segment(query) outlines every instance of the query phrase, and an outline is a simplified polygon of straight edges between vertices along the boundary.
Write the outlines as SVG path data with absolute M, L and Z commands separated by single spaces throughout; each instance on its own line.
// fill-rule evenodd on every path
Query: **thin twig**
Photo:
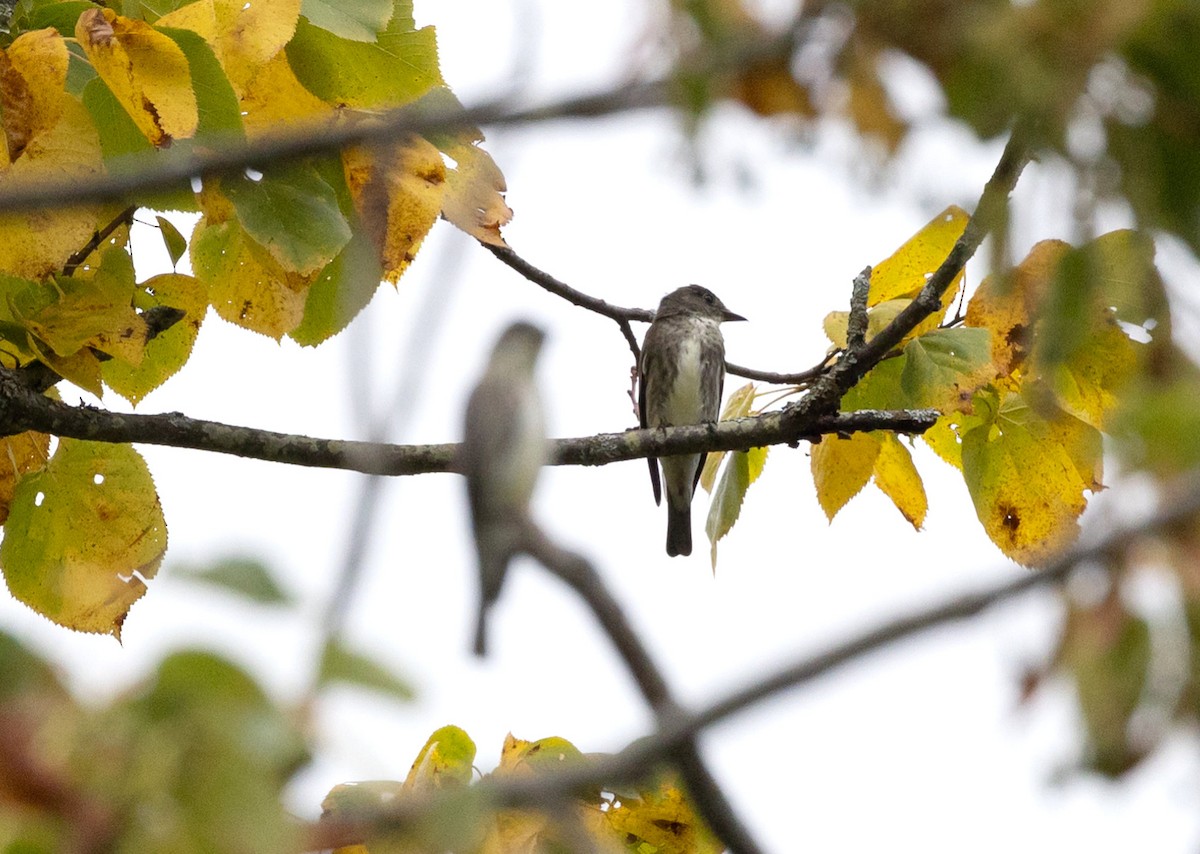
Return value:
M 92 253 L 118 228 L 123 225 L 131 225 L 138 206 L 131 205 L 125 208 L 105 226 L 94 233 L 92 238 L 85 245 L 70 256 L 64 264 L 62 275 L 71 276 L 79 266 L 83 264 Z
M 839 354 L 840 351 L 832 351 L 820 363 L 804 371 L 793 373 L 782 373 L 758 370 L 726 362 L 726 371 L 730 374 L 748 379 L 781 385 L 805 385 L 817 379 L 827 371 L 829 366 Z
M 652 322 L 654 318 L 654 310 L 621 307 L 592 296 L 568 285 L 524 259 L 509 247 L 498 247 L 488 244 L 481 244 L 502 262 L 531 282 L 577 306 L 616 321 L 634 356 L 635 364 L 640 364 L 640 350 L 629 321 Z M 797 385 L 809 382 L 822 374 L 831 357 L 827 356 L 820 364 L 808 370 L 796 373 L 782 373 L 763 371 L 726 363 L 726 372 L 745 378 L 773 383 Z

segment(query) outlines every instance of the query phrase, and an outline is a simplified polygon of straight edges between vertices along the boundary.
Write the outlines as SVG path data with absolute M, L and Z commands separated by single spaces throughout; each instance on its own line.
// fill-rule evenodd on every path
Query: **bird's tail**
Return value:
M 479 657 L 486 657 L 487 649 L 487 620 L 489 607 L 481 602 L 478 611 L 477 625 L 474 643 L 474 654 Z
M 666 548 L 667 554 L 672 557 L 681 555 L 686 556 L 690 555 L 692 550 L 691 521 L 691 515 L 690 506 L 686 504 L 682 507 L 677 507 L 668 502 L 668 518 Z

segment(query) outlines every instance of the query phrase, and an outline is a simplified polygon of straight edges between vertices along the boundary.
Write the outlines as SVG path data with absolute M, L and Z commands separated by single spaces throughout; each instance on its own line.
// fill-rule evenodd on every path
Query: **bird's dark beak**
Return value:
M 725 310 L 722 317 L 722 322 L 741 321 L 746 321 L 747 318 L 729 311 Z

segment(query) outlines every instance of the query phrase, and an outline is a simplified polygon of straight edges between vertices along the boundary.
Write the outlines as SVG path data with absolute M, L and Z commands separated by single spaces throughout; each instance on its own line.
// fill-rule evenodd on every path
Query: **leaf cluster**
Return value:
M 317 156 L 208 176 L 149 196 L 101 204 L 0 215 L 0 357 L 8 369 L 38 365 L 100 398 L 107 387 L 135 404 L 185 366 L 208 309 L 249 330 L 314 346 L 343 330 L 382 283 L 403 275 L 435 220 L 444 217 L 483 241 L 502 245 L 498 228 L 512 215 L 503 201 L 504 180 L 472 128 Z M 15 7 L 0 55 L 0 187 L 119 174 L 169 156 L 289 133 L 371 124 L 379 109 L 458 106 L 441 78 L 433 28 L 416 28 L 408 0 L 338 4 L 292 1 L 251 4 L 222 0 L 98 3 L 24 0 Z M 166 549 L 166 526 L 149 471 L 132 448 L 61 441 L 52 453 L 48 437 L 28 433 L 5 439 L 13 464 L 0 473 L 0 518 L 10 519 L 0 559 L 12 594 L 47 617 L 73 629 L 118 634 L 127 608 L 143 594 Z M 192 270 L 138 279 L 128 229 L 140 206 L 200 215 L 186 237 L 167 217 L 155 218 L 172 263 L 189 254 Z M 147 319 L 164 310 L 179 320 L 161 330 Z

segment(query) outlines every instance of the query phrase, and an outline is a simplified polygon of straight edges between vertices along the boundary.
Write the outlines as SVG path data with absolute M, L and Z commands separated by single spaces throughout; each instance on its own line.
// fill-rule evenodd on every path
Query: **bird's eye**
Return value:
M 714 295 L 710 293 L 705 294 L 704 298 L 707 304 L 711 305 L 714 304 Z

